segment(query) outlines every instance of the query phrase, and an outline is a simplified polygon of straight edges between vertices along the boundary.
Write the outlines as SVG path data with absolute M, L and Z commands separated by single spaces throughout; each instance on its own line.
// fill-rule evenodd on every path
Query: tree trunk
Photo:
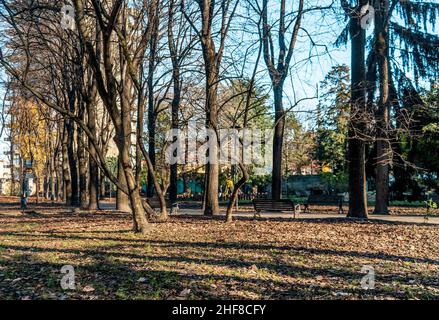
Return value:
M 88 210 L 98 210 L 99 208 L 98 192 L 99 190 L 99 172 L 98 167 L 94 159 L 96 159 L 96 151 L 92 145 L 91 147 L 89 142 L 90 153 L 89 162 L 89 195 Z
M 56 178 L 55 169 L 54 160 L 55 159 L 51 158 L 50 167 L 50 187 L 51 199 L 52 201 L 56 201 L 57 200 L 56 189 Z
M 226 214 L 226 222 L 232 222 L 233 218 L 232 214 L 233 212 L 233 208 L 235 204 L 238 197 L 239 190 L 246 182 L 249 178 L 249 175 L 245 166 L 242 162 L 241 163 L 240 161 L 239 166 L 242 172 L 242 176 L 238 182 L 234 185 L 234 189 L 227 207 Z
M 169 7 L 168 16 L 169 20 L 168 25 L 168 45 L 170 53 L 172 64 L 173 95 L 173 99 L 171 104 L 172 120 L 171 118 L 172 126 L 173 131 L 178 129 L 179 115 L 180 101 L 181 97 L 180 78 L 180 58 L 175 45 L 174 40 L 173 27 L 174 13 L 174 9 L 175 5 L 174 0 L 171 0 Z M 177 162 L 172 164 L 171 163 L 170 173 L 170 177 L 169 196 L 171 203 L 176 203 L 177 199 L 177 192 L 178 166 Z M 177 139 L 177 137 L 174 137 L 174 143 Z
M 116 197 L 116 210 L 124 212 L 131 212 L 129 195 L 125 193 L 119 188 L 117 188 Z M 119 154 L 118 165 L 118 180 L 122 185 L 126 186 L 127 184 L 126 177 L 122 162 L 121 155 L 122 154 Z
M 156 160 L 155 151 L 155 140 L 156 122 L 155 117 L 154 104 L 150 98 L 148 101 L 148 153 L 150 157 L 152 165 L 155 167 Z M 154 193 L 154 185 L 151 171 L 148 169 L 147 182 L 147 197 L 153 197 Z
M 285 123 L 285 112 L 283 108 L 283 83 L 273 86 L 274 95 L 275 113 L 275 124 L 273 140 L 273 151 L 272 186 L 272 198 L 276 200 L 281 199 L 282 193 L 282 155 L 283 139 Z
M 61 177 L 58 166 L 57 167 L 55 171 L 56 175 L 56 179 L 57 183 L 56 184 L 56 192 L 58 201 L 60 201 L 62 200 L 61 193 L 62 195 L 61 187 L 62 183 L 61 182 Z
M 15 173 L 14 154 L 14 142 L 13 144 L 14 138 L 13 140 L 12 135 L 11 133 L 10 152 L 11 160 L 10 164 L 11 164 L 10 170 L 11 178 L 10 196 L 12 196 L 16 195 L 15 188 Z M 13 116 L 10 117 L 12 118 L 11 123 L 13 120 Z
M 149 228 L 149 224 L 146 218 L 140 195 L 139 185 L 136 183 L 130 158 L 131 136 L 130 134 L 124 134 L 127 132 L 131 133 L 131 124 L 130 105 L 126 103 L 122 102 L 122 127 L 117 129 L 117 144 L 119 152 L 119 169 L 122 174 L 118 174 L 121 179 L 124 174 L 124 180 L 120 180 L 118 181 L 127 186 L 128 195 L 131 205 L 131 211 L 133 215 L 133 231 L 145 234 Z
M 68 143 L 67 124 L 64 126 L 66 127 L 63 134 L 62 151 L 62 170 L 64 183 L 63 200 L 67 205 L 71 204 L 72 200 L 72 187 L 70 171 L 69 162 L 68 147 Z
M 67 126 L 68 138 L 67 152 L 70 170 L 71 186 L 71 191 L 70 206 L 78 206 L 79 202 L 78 169 L 77 161 L 74 149 L 74 137 L 75 127 L 73 122 L 70 119 Z
M 79 186 L 80 208 L 83 209 L 88 208 L 88 201 L 87 196 L 88 192 L 87 187 L 87 162 L 86 155 L 84 135 L 82 129 L 78 128 L 77 131 L 77 140 L 78 146 L 77 150 L 78 160 L 79 182 Z
M 141 91 L 138 95 L 137 117 L 137 121 L 136 136 L 140 139 L 140 143 L 143 143 L 144 129 L 144 115 L 145 111 L 144 106 L 144 99 Z M 135 177 L 137 182 L 140 183 L 140 179 L 142 171 L 142 151 L 139 145 L 137 143 L 136 145 L 136 173 Z M 141 184 L 139 188 L 142 188 Z
M 218 146 L 218 143 L 216 137 L 212 137 L 216 140 L 209 143 L 209 148 L 208 155 L 209 161 L 206 166 L 206 172 L 205 177 L 206 181 L 205 186 L 205 193 L 204 214 L 209 216 L 219 214 L 218 192 L 219 182 Z M 206 122 L 207 129 L 211 131 L 211 133 L 216 133 L 217 123 L 217 90 L 218 78 L 215 70 L 210 70 L 207 79 L 207 93 Z
M 36 186 L 36 203 L 39 203 L 39 199 L 40 185 L 39 178 L 34 174 Z
M 349 208 L 348 217 L 368 218 L 367 205 L 366 184 L 365 161 L 365 142 L 361 134 L 364 130 L 365 112 L 366 112 L 365 87 L 366 74 L 365 69 L 365 31 L 361 26 L 361 15 L 353 13 L 350 23 L 351 45 L 351 71 L 352 75 L 351 80 L 351 106 L 350 123 L 348 133 L 349 138 L 348 145 L 349 177 Z M 366 4 L 368 0 L 361 0 L 361 4 Z
M 98 210 L 99 208 L 98 191 L 99 193 L 99 170 L 97 162 L 97 152 L 93 144 L 90 139 L 88 139 L 89 155 L 89 175 L 88 179 L 89 183 L 88 187 L 89 191 L 89 195 L 88 210 Z M 96 116 L 95 93 L 93 93 L 93 99 L 87 103 L 88 123 L 88 127 L 92 135 L 96 138 Z M 94 90 L 96 90 L 94 86 Z
M 376 197 L 374 214 L 389 214 L 388 206 L 389 200 L 389 183 L 390 147 L 388 134 L 389 126 L 389 78 L 388 49 L 388 29 L 386 25 L 387 15 L 389 8 L 389 4 L 387 0 L 377 1 L 375 12 L 375 46 L 374 51 L 377 56 L 379 76 L 380 86 L 380 96 L 378 104 L 377 119 L 377 147 L 376 170 Z
M 179 70 L 174 70 L 174 95 L 171 106 L 172 110 L 172 129 L 177 130 L 178 128 L 178 116 L 180 101 L 180 89 Z M 171 203 L 175 203 L 177 200 L 177 189 L 178 169 L 178 165 L 176 161 L 175 163 L 171 164 L 170 173 L 170 181 L 169 196 Z M 176 141 L 177 137 L 175 137 L 174 142 Z
M 117 144 L 119 152 L 119 170 L 123 171 L 124 179 L 119 181 L 126 185 L 131 206 L 131 210 L 133 217 L 133 231 L 145 234 L 149 229 L 149 224 L 146 218 L 145 212 L 141 198 L 139 185 L 138 181 L 136 181 L 130 157 L 132 142 L 132 130 L 131 101 L 133 85 L 128 73 L 124 73 L 123 89 L 120 96 L 121 114 L 121 121 L 120 125 L 116 127 L 116 132 Z M 121 65 L 123 66 L 125 61 L 122 58 Z
M 152 31 L 150 41 L 150 54 L 149 61 L 147 82 L 148 92 L 148 152 L 152 165 L 155 170 L 156 164 L 156 160 L 155 151 L 156 146 L 155 142 L 156 132 L 156 116 L 154 98 L 154 74 L 156 67 L 157 48 L 158 34 L 158 16 L 155 16 L 155 22 Z M 149 169 L 148 171 L 147 180 L 147 197 L 152 197 L 154 194 L 154 183 L 152 173 Z
M 160 203 L 160 207 L 161 211 L 159 219 L 162 221 L 166 221 L 168 219 L 168 215 L 165 197 L 165 191 L 162 191 L 161 187 L 156 176 L 149 156 L 146 150 L 142 144 L 141 145 L 140 140 L 139 139 L 137 144 L 140 148 L 146 161 L 148 169 L 151 173 L 152 175 L 152 179 L 156 193 Z M 149 207 L 150 206 L 145 204 L 144 207 L 148 214 L 154 214 L 153 210 Z
M 99 170 L 99 188 L 100 198 L 102 199 L 106 197 L 106 178 L 102 170 Z
M 48 175 L 45 175 L 43 181 L 43 195 L 45 200 L 49 199 L 48 198 L 49 188 L 48 189 L 49 185 L 48 180 Z

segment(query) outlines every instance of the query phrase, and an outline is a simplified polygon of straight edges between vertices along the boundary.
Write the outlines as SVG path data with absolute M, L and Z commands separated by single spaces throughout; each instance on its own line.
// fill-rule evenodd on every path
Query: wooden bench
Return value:
M 309 210 L 309 206 L 312 205 L 333 205 L 338 206 L 338 211 L 341 215 L 342 214 L 344 213 L 343 206 L 343 196 L 335 195 L 330 195 L 323 194 L 319 195 L 309 195 L 307 201 L 304 205 L 304 212 L 310 211 Z
M 152 209 L 160 209 L 160 203 L 159 198 L 156 197 L 146 198 L 147 203 L 151 206 Z M 171 209 L 170 213 L 177 213 L 179 208 L 177 203 L 172 204 L 167 198 L 166 200 L 166 207 L 169 209 Z
M 253 204 L 255 211 L 255 216 L 256 218 L 256 214 L 260 217 L 260 212 L 262 211 L 273 212 L 279 212 L 286 211 L 293 212 L 294 214 L 294 219 L 296 216 L 296 206 L 293 201 L 286 199 L 279 200 L 265 199 L 255 199 L 253 200 Z

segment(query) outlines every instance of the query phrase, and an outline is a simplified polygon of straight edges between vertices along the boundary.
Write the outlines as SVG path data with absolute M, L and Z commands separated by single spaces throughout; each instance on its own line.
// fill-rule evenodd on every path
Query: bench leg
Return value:
M 258 218 L 257 217 L 257 215 L 260 219 L 261 217 L 260 211 L 255 211 L 254 215 L 254 219 Z
M 296 218 L 296 214 L 299 215 L 300 211 L 300 204 L 296 204 L 298 205 L 294 205 L 294 218 Z
M 171 214 L 177 214 L 179 209 L 179 208 L 178 204 L 173 204 L 171 207 L 170 215 Z

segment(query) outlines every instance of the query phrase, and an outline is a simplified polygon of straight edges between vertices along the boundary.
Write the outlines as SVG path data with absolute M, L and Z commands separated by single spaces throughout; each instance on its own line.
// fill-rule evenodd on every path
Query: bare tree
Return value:
M 225 49 L 225 45 L 229 30 L 237 8 L 239 0 L 222 0 L 218 2 L 211 0 L 196 0 L 201 25 L 199 29 L 195 23 L 192 12 L 188 12 L 188 7 L 183 1 L 181 7 L 184 15 L 198 36 L 201 44 L 203 55 L 205 71 L 206 91 L 206 103 L 205 107 L 206 117 L 206 128 L 212 132 L 217 133 L 218 125 L 218 105 L 217 101 L 218 87 L 220 80 L 220 68 Z M 218 141 L 210 142 L 209 151 L 209 158 L 213 160 L 206 165 L 204 199 L 204 215 L 215 215 L 219 213 L 218 196 L 218 176 L 219 172 L 218 155 Z M 214 18 L 218 13 L 220 22 L 216 33 L 214 30 L 216 24 Z M 219 34 L 218 48 L 215 43 L 215 34 Z

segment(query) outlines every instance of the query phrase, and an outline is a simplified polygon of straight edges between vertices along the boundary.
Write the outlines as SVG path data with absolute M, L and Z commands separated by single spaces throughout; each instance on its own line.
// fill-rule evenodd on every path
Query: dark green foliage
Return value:
M 329 165 L 334 173 L 345 172 L 346 168 L 346 157 L 348 121 L 350 94 L 350 84 L 349 67 L 345 65 L 338 65 L 333 67 L 322 82 L 320 87 L 322 91 L 319 101 L 319 108 L 317 124 L 317 138 L 318 142 L 317 153 L 317 159 L 324 165 Z
M 394 171 L 395 181 L 392 187 L 396 198 L 402 198 L 402 195 L 405 191 L 415 195 L 420 195 L 423 190 L 435 189 L 438 190 L 439 184 L 438 178 L 439 172 L 439 91 L 437 85 L 432 85 L 431 90 L 425 90 L 419 95 L 414 88 L 403 90 L 404 97 L 400 111 L 404 115 L 412 119 L 409 124 L 409 131 L 401 134 L 398 138 L 399 141 L 394 159 Z

